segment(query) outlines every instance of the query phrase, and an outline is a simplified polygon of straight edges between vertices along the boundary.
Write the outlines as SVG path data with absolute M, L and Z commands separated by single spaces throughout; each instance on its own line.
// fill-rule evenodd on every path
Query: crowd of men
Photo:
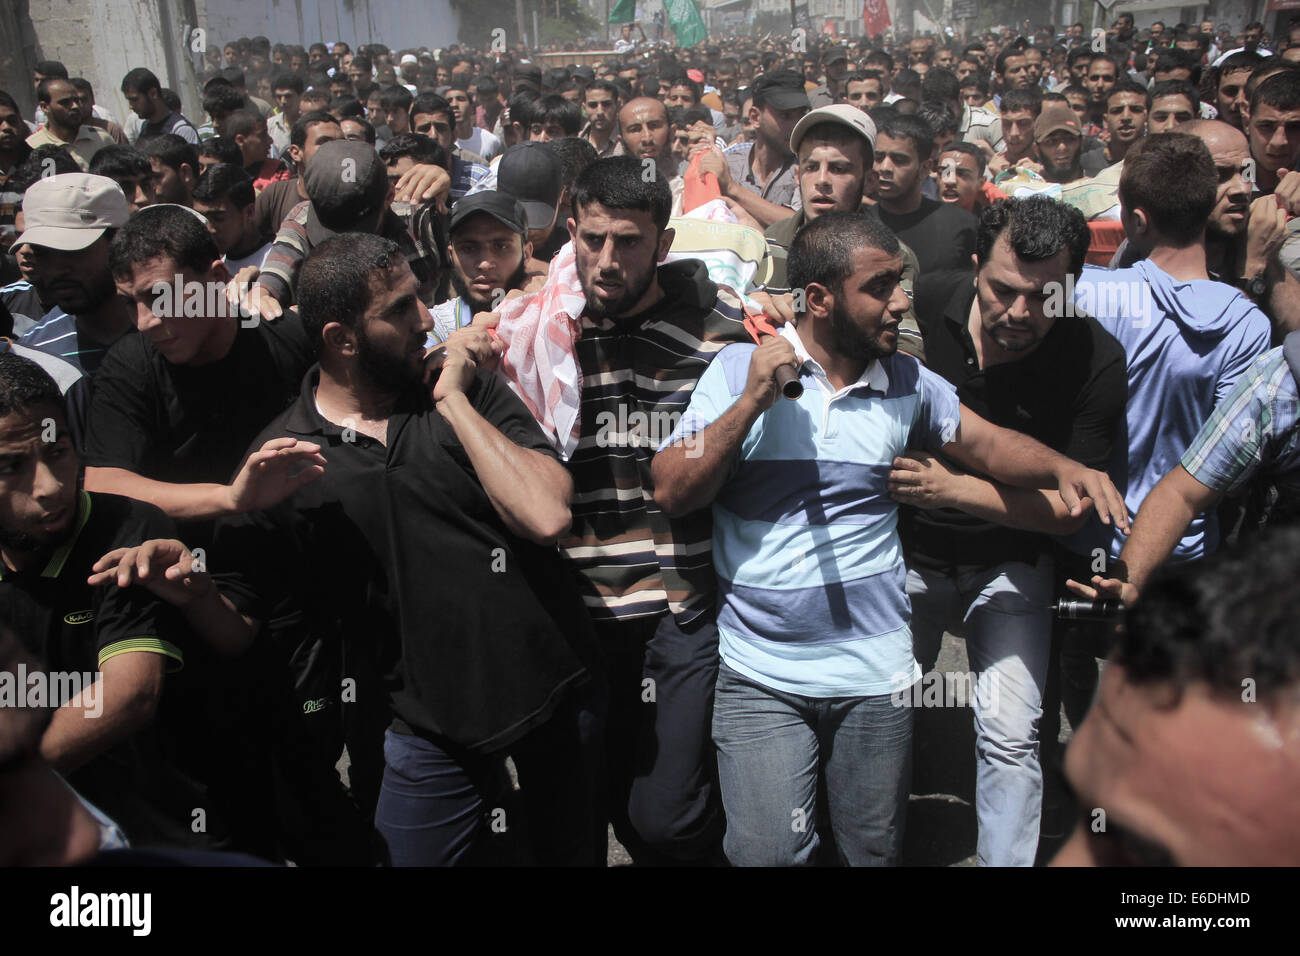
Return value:
M 1300 646 L 1292 640 L 1300 533 L 1288 531 L 1300 494 L 1300 125 L 1300 21 L 1270 42 L 1255 23 L 1235 39 L 1209 22 L 1137 30 L 1125 14 L 1102 38 L 1069 29 L 841 42 L 735 37 L 686 50 L 624 36 L 591 65 L 541 65 L 524 50 L 280 44 L 247 37 L 210 49 L 201 103 L 184 103 L 144 66 L 120 81 L 132 114 L 120 125 L 58 61 L 36 65 L 34 116 L 0 91 L 0 633 L 0 804 L 0 862 L 42 863 L 145 858 L 212 863 L 217 852 L 298 865 L 606 864 L 609 826 L 637 865 L 897 865 L 903 854 L 920 706 L 953 706 L 935 670 L 945 632 L 963 638 L 970 667 L 979 864 L 1092 864 L 1300 863 L 1300 828 L 1286 808 L 1300 776 Z M 1053 613 L 1056 604 L 1102 610 L 1097 621 Z M 1072 797 L 1045 797 L 1045 778 L 1062 774 Z M 1074 738 L 1061 752 L 1062 708 Z

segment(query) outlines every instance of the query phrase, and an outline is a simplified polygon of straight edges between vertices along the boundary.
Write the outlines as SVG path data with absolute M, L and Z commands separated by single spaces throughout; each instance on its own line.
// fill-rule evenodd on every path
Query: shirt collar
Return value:
M 44 578 L 58 578 L 91 515 L 92 500 L 88 492 L 80 490 L 78 494 L 76 515 L 71 533 L 66 540 L 55 549 L 41 573 Z M 13 573 L 0 562 L 0 580 L 8 573 Z
M 778 329 L 778 334 L 790 342 L 801 362 L 801 376 L 807 368 L 819 383 L 824 383 L 824 390 L 832 395 L 847 394 L 863 386 L 887 395 L 890 382 L 888 374 L 879 359 L 873 360 L 863 372 L 858 380 L 838 392 L 833 388 L 822 366 L 810 356 L 803 344 L 794 325 L 787 322 Z

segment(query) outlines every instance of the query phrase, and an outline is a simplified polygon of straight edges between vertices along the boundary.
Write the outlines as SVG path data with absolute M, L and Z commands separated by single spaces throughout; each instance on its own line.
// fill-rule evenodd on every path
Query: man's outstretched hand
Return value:
M 287 438 L 270 439 L 256 452 L 250 456 L 228 489 L 230 514 L 243 514 L 276 506 L 299 489 L 323 475 L 326 460 L 320 453 L 320 445 Z

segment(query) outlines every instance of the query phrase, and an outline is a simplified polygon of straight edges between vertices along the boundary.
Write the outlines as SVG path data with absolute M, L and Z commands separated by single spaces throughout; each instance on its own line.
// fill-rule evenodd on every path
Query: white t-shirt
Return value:
M 491 132 L 479 127 L 472 127 L 470 136 L 465 138 L 456 140 L 457 146 L 463 150 L 477 154 L 489 162 L 503 151 L 503 142 Z
M 222 260 L 233 278 L 242 268 L 252 265 L 260 268 L 266 253 L 273 243 L 269 241 L 258 249 L 246 256 L 233 260 L 223 255 Z

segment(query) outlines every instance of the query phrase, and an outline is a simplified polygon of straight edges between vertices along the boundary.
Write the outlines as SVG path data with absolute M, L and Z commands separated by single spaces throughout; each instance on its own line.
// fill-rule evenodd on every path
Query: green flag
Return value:
M 694 0 L 664 0 L 664 4 L 670 24 L 675 33 L 678 45 L 684 48 L 688 48 L 701 42 L 707 37 L 707 30 Z
M 618 0 L 615 6 L 611 11 L 608 22 L 612 24 L 631 23 L 635 20 L 635 12 L 636 0 Z

